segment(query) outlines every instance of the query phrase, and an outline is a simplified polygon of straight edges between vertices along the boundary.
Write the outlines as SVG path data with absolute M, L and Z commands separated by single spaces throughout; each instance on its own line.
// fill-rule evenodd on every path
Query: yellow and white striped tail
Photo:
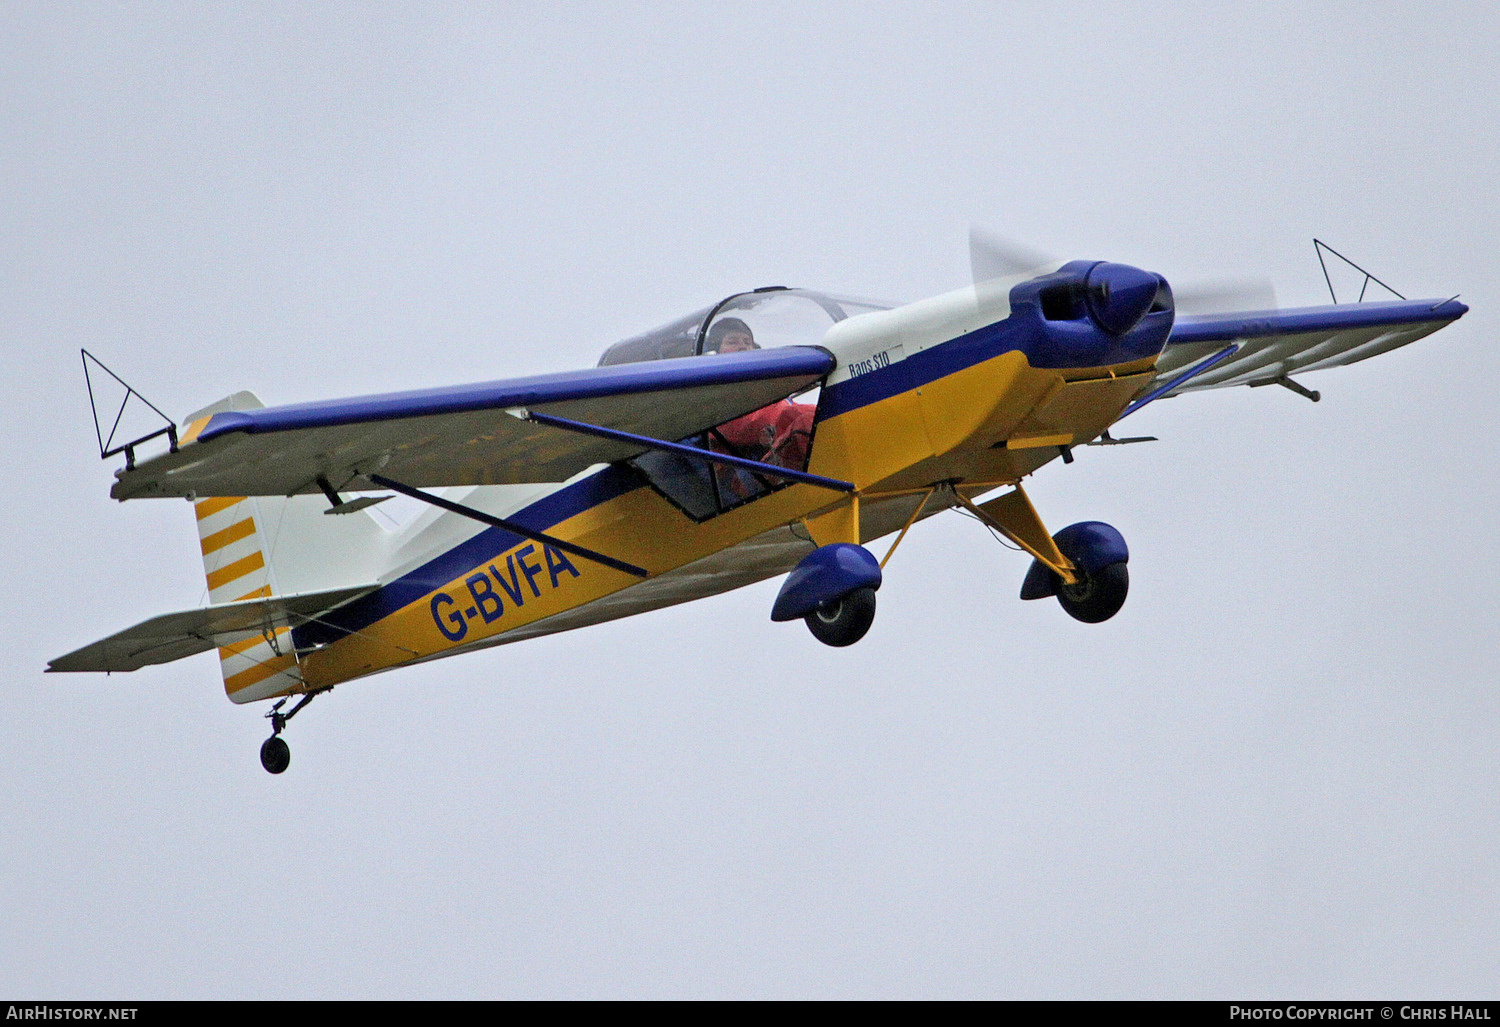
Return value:
M 219 497 L 200 500 L 194 503 L 211 605 L 272 596 L 273 583 L 262 536 L 261 505 L 256 499 L 241 497 Z M 235 703 L 245 703 L 303 689 L 303 684 L 287 627 L 219 648 L 226 693 Z

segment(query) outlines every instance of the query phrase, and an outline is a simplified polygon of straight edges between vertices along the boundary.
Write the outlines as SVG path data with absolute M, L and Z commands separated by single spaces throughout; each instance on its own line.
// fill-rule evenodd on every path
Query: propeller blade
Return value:
M 1171 285 L 1177 313 L 1188 315 L 1277 310 L 1276 291 L 1269 279 L 1224 278 L 1203 280 Z M 996 279 L 1042 274 L 1053 270 L 1061 262 L 1054 257 L 972 225 L 969 232 L 971 271 L 975 285 Z
M 1044 254 L 971 225 L 969 236 L 972 279 L 975 285 L 995 279 L 1020 276 L 1032 272 L 1040 273 L 1056 266 L 1058 261 Z
M 1215 279 L 1172 285 L 1177 314 L 1192 315 L 1276 310 L 1277 302 L 1274 286 L 1267 279 Z

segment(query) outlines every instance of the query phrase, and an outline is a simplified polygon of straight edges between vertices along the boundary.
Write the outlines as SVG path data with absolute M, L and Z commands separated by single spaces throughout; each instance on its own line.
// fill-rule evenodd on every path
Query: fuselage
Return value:
M 836 360 L 817 397 L 806 470 L 856 485 L 855 498 L 807 484 L 752 484 L 735 503 L 696 509 L 676 491 L 667 469 L 638 461 L 594 467 L 559 485 L 475 488 L 464 503 L 649 570 L 647 580 L 448 513 L 419 521 L 401 542 L 395 564 L 376 591 L 293 632 L 305 690 L 316 690 L 393 667 L 575 627 L 720 592 L 785 572 L 814 547 L 831 539 L 870 541 L 952 504 L 954 490 L 970 497 L 1011 483 L 1103 432 L 1149 381 L 1173 320 L 1170 292 L 1158 277 L 1117 265 L 1076 262 L 1040 279 L 989 282 L 909 305 L 840 319 L 820 339 Z

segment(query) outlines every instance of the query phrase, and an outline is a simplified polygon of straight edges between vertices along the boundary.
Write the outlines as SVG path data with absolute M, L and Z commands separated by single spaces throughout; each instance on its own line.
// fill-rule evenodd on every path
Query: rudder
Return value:
M 217 497 L 198 500 L 194 505 L 211 605 L 267 597 L 275 594 L 261 534 L 261 526 L 266 523 L 258 498 L 236 497 Z M 233 702 L 242 703 L 302 689 L 302 682 L 288 629 L 283 627 L 229 646 L 218 648 L 226 692 Z
M 210 497 L 193 501 L 209 596 L 212 605 L 356 585 L 375 580 L 386 549 L 386 533 L 364 510 L 337 516 L 323 516 L 328 504 L 321 496 L 284 497 Z M 289 628 L 281 627 L 218 649 L 227 697 L 237 704 L 305 690 Z M 195 434 L 212 414 L 225 410 L 253 409 L 263 405 L 251 394 L 243 391 L 189 417 L 185 435 Z

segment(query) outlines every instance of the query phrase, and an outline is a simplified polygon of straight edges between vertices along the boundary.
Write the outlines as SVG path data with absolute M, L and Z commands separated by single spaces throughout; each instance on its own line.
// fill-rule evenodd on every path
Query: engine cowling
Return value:
M 1093 265 L 1086 275 L 1084 285 L 1089 313 L 1097 324 L 1112 335 L 1124 335 L 1137 325 L 1152 308 L 1166 283 L 1161 276 L 1127 265 L 1103 262 Z
M 1033 366 L 1073 368 L 1127 363 L 1158 354 L 1168 339 L 1176 313 L 1171 287 L 1161 275 L 1128 265 L 1101 261 L 1072 261 L 1053 273 L 1020 283 L 1010 291 L 1011 316 L 1029 324 L 1033 337 L 1025 347 Z

